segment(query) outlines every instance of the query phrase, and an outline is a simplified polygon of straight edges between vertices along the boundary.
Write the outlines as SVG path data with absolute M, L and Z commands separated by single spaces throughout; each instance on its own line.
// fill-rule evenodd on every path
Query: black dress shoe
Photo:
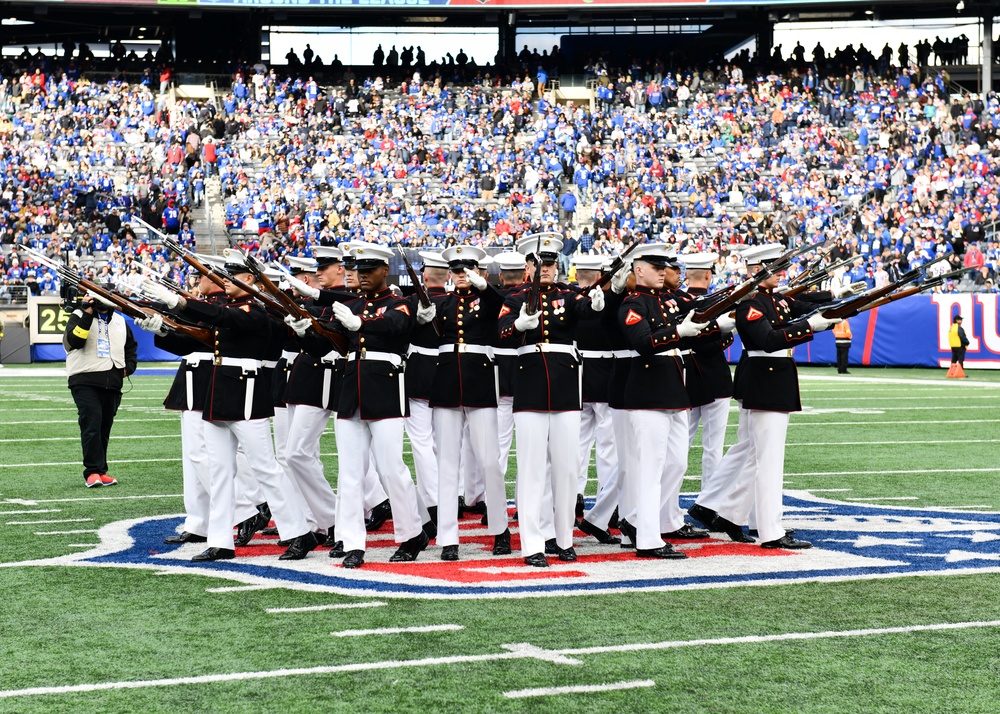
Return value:
M 627 543 L 623 540 L 621 543 L 621 548 L 635 548 L 635 544 L 637 536 L 635 527 L 626 520 L 624 519 L 620 519 L 619 524 L 619 529 L 623 536 L 628 539 Z
M 558 555 L 561 551 L 557 544 L 556 538 L 552 538 L 545 541 L 545 547 L 544 552 L 548 555 Z
M 687 559 L 686 553 L 675 551 L 669 544 L 656 549 L 636 549 L 636 558 L 655 559 Z
M 535 567 L 548 567 L 548 562 L 543 553 L 535 553 L 524 558 L 524 564 Z
M 361 550 L 352 550 L 346 554 L 343 563 L 343 568 L 352 569 L 360 568 L 364 562 L 364 555 L 365 551 Z
M 565 562 L 572 562 L 577 560 L 577 555 L 574 548 L 575 547 L 571 547 L 561 550 L 558 556 L 559 560 Z
M 373 508 L 370 518 L 366 519 L 365 524 L 366 531 L 370 532 L 379 530 L 391 516 L 391 506 L 389 500 L 385 500 Z
M 480 501 L 470 506 L 470 505 L 465 506 L 465 513 L 473 513 L 479 515 L 486 514 L 486 505 L 484 501 Z
M 279 556 L 279 560 L 300 560 L 306 557 L 307 554 L 318 546 L 318 541 L 314 533 L 308 531 L 307 533 L 292 540 L 285 553 Z
M 609 521 L 608 528 L 611 529 L 619 529 L 619 514 L 618 507 L 616 507 Z
M 685 523 L 681 528 L 675 531 L 661 534 L 661 538 L 665 540 L 672 539 L 699 539 L 708 537 L 709 531 L 695 527 L 690 524 Z
M 269 521 L 264 519 L 263 514 L 258 512 L 238 525 L 235 545 L 241 547 L 248 545 L 251 541 L 256 533 L 266 527 Z
M 458 496 L 458 515 L 460 516 L 464 514 L 466 510 L 466 504 L 464 496 Z
M 621 544 L 621 538 L 613 536 L 607 531 L 599 528 L 585 519 L 581 519 L 577 527 L 584 533 L 593 537 L 603 544 Z
M 427 509 L 430 519 L 436 526 L 438 517 L 437 515 L 438 511 L 438 506 L 428 506 Z
M 257 505 L 258 512 L 264 517 L 265 521 L 265 527 L 269 523 L 272 518 L 271 511 L 267 502 Z
M 426 548 L 430 540 L 426 532 L 421 531 L 418 535 L 402 543 L 397 550 L 391 557 L 389 562 L 411 562 L 416 560 L 420 552 Z
M 344 550 L 343 541 L 338 540 L 334 542 L 328 554 L 328 557 L 336 559 L 337 558 L 342 558 L 346 556 L 346 551 Z
M 335 547 L 338 541 L 335 534 L 335 527 L 330 527 L 327 532 L 326 538 L 325 538 L 321 546 L 331 548 Z
M 191 558 L 191 562 L 203 562 L 230 559 L 235 558 L 235 550 L 230 549 L 211 547 L 201 553 L 196 555 Z
M 271 526 L 262 530 L 261 533 L 262 535 L 271 536 L 280 535 L 276 526 Z
M 713 524 L 715 528 L 724 532 L 729 536 L 732 541 L 742 543 L 754 543 L 755 539 L 745 534 L 742 526 L 736 524 L 718 515 Z
M 808 549 L 812 547 L 812 543 L 805 541 L 797 540 L 789 534 L 787 534 L 778 539 L 761 543 L 761 548 L 774 549 L 789 549 L 793 550 Z
M 455 561 L 459 560 L 458 545 L 449 545 L 443 547 L 442 552 L 440 557 L 442 561 Z
M 484 513 L 481 519 L 481 525 L 489 526 L 488 516 L 488 513 Z
M 718 514 L 713 510 L 695 503 L 688 511 L 688 515 L 695 521 L 702 526 L 710 530 L 720 530 L 712 527 L 715 525 L 715 520 Z
M 199 543 L 207 542 L 207 537 L 198 535 L 184 531 L 180 532 L 182 533 L 165 538 L 163 543 L 170 544 Z
M 575 516 L 578 518 L 583 518 L 584 514 L 584 507 L 585 507 L 583 494 L 578 494 L 577 496 L 575 508 Z
M 505 555 L 509 555 L 512 553 L 511 544 L 511 535 L 509 529 L 506 529 L 503 533 L 496 535 L 494 541 L 494 545 L 492 551 L 492 555 L 496 556 Z
M 429 540 L 433 540 L 436 536 L 438 531 L 436 523 L 432 521 L 428 521 L 427 523 L 423 524 L 422 528 L 424 532 L 427 536 Z

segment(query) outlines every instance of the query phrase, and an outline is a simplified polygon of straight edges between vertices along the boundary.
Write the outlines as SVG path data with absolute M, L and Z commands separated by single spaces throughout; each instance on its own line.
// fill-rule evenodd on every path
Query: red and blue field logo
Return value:
M 551 568 L 542 569 L 526 566 L 519 554 L 516 523 L 512 523 L 514 555 L 505 557 L 491 556 L 492 539 L 476 517 L 461 521 L 461 561 L 441 562 L 440 549 L 433 544 L 413 563 L 388 563 L 396 547 L 389 524 L 369 537 L 364 568 L 347 571 L 322 548 L 300 561 L 278 561 L 284 549 L 272 538 L 258 536 L 248 547 L 236 549 L 236 559 L 206 565 L 189 561 L 204 545 L 164 546 L 162 538 L 177 531 L 183 520 L 177 515 L 113 523 L 99 530 L 101 545 L 87 552 L 41 561 L 34 564 L 144 568 L 162 572 L 213 575 L 246 584 L 369 596 L 431 598 L 485 598 L 555 596 L 720 587 L 1000 571 L 1000 514 L 855 504 L 822 499 L 805 492 L 790 491 L 785 496 L 785 526 L 796 530 L 796 537 L 813 542 L 813 549 L 801 551 L 765 550 L 754 544 L 736 544 L 720 533 L 701 540 L 673 542 L 690 557 L 683 561 L 637 560 L 633 551 L 602 544 L 576 531 L 577 562 L 563 563 L 550 557 Z M 689 506 L 694 496 L 684 496 L 681 505 Z

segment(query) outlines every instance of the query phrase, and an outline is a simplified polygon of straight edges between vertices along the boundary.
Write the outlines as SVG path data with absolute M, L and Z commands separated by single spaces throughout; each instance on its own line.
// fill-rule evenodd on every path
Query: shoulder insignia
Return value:
M 642 321 L 642 317 L 637 313 L 630 309 L 626 315 L 624 322 L 627 326 L 631 326 L 636 324 Z
M 407 305 L 405 304 L 399 304 L 401 305 L 397 305 L 395 309 L 399 311 L 404 312 L 407 316 L 411 315 L 410 311 Z
M 577 293 L 575 299 L 578 300 L 582 299 L 586 297 L 584 293 Z
M 764 316 L 764 313 L 754 307 L 750 307 L 747 314 L 747 319 L 751 321 L 756 320 Z
M 239 307 L 239 309 L 245 312 L 250 313 L 251 309 L 250 305 L 244 304 Z
M 503 305 L 499 313 L 498 317 L 502 318 L 503 317 L 511 312 L 511 310 L 506 304 L 504 305 Z
M 375 315 L 376 317 L 381 316 L 385 313 L 388 308 L 386 307 L 388 306 L 384 306 L 376 309 Z

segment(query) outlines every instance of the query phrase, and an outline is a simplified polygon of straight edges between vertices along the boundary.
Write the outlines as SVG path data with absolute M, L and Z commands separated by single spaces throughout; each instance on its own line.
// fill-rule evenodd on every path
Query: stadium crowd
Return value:
M 598 57 L 585 65 L 597 94 L 594 106 L 554 105 L 541 93 L 547 70 L 526 61 L 524 77 L 506 83 L 482 70 L 462 85 L 408 71 L 402 81 L 345 72 L 343 85 L 322 88 L 313 78 L 243 67 L 219 103 L 172 102 L 148 71 L 140 83 L 90 82 L 71 66 L 46 74 L 39 65 L 0 82 L 0 138 L 1 297 L 18 283 L 37 293 L 58 291 L 58 278 L 16 252 L 18 243 L 62 257 L 103 281 L 136 282 L 148 268 L 184 284 L 195 281 L 183 264 L 131 223 L 137 216 L 195 246 L 190 213 L 202 205 L 207 183 L 217 175 L 231 239 L 274 257 L 312 255 L 315 247 L 355 239 L 432 249 L 465 242 L 488 248 L 506 248 L 527 231 L 552 230 L 564 234 L 567 270 L 571 253 L 616 253 L 639 237 L 675 243 L 680 250 L 719 252 L 718 282 L 739 278 L 738 251 L 749 244 L 830 238 L 835 244 L 832 260 L 854 259 L 837 279 L 878 284 L 943 252 L 978 272 L 956 288 L 995 291 L 1000 247 L 993 229 L 1000 217 L 1000 103 L 995 95 L 953 97 L 946 75 L 865 63 L 849 73 L 829 70 L 829 63 L 799 63 L 798 54 L 778 70 L 754 72 L 737 64 L 669 72 L 658 62 L 616 67 Z

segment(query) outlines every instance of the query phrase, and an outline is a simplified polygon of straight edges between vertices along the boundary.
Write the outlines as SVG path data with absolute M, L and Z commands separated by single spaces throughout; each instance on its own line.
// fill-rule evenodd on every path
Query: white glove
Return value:
M 786 293 L 794 287 L 789 284 L 785 284 L 777 287 L 774 291 L 782 295 Z
M 851 284 L 850 289 L 853 294 L 860 294 L 868 289 L 868 284 L 863 281 L 859 281 Z
M 336 319 L 348 330 L 354 332 L 360 330 L 362 323 L 362 318 L 353 313 L 345 304 L 337 302 L 333 306 L 333 311 Z
M 820 314 L 819 312 L 808 317 L 807 321 L 814 333 L 822 332 L 841 322 L 842 318 L 827 318 Z
M 541 310 L 531 315 L 527 314 L 527 304 L 525 303 L 521 306 L 519 314 L 514 323 L 514 328 L 521 332 L 525 332 L 538 327 L 541 317 Z
M 734 331 L 736 322 L 734 318 L 732 318 L 727 315 L 723 315 L 716 320 L 721 332 L 724 334 L 732 333 Z
M 707 322 L 701 323 L 694 322 L 694 310 L 686 315 L 684 319 L 677 327 L 677 333 L 679 337 L 684 338 L 697 336 L 703 329 L 709 325 Z
M 179 296 L 161 284 L 148 279 L 144 279 L 142 285 L 142 290 L 152 299 L 163 304 L 169 309 L 177 307 L 179 300 Z
M 94 292 L 88 291 L 88 295 L 94 300 L 104 305 L 111 307 L 117 307 L 114 302 L 111 301 Z
M 320 293 L 320 289 L 310 286 L 301 280 L 293 276 L 289 275 L 284 278 L 292 288 L 301 295 L 315 299 L 319 297 Z
M 594 311 L 602 311 L 605 306 L 605 300 L 604 291 L 598 287 L 594 287 L 589 291 L 588 295 L 591 301 L 591 306 Z
M 437 313 L 435 304 L 432 302 L 426 306 L 419 304 L 416 313 L 416 319 L 418 324 L 423 325 L 432 322 L 435 318 Z
M 477 270 L 470 269 L 466 269 L 465 274 L 470 283 L 476 290 L 480 291 L 486 289 L 487 285 L 487 280 L 480 275 Z
M 284 317 L 284 321 L 295 333 L 298 337 L 304 337 L 311 326 L 312 322 L 309 318 L 296 319 L 294 315 L 289 314 Z
M 632 272 L 632 261 L 626 261 L 624 265 L 612 278 L 610 282 L 612 291 L 616 294 L 620 294 L 626 290 L 628 280 Z
M 135 324 L 142 330 L 153 333 L 159 336 L 163 336 L 168 333 L 163 328 L 163 320 L 161 315 L 154 313 L 146 317 L 135 320 Z

